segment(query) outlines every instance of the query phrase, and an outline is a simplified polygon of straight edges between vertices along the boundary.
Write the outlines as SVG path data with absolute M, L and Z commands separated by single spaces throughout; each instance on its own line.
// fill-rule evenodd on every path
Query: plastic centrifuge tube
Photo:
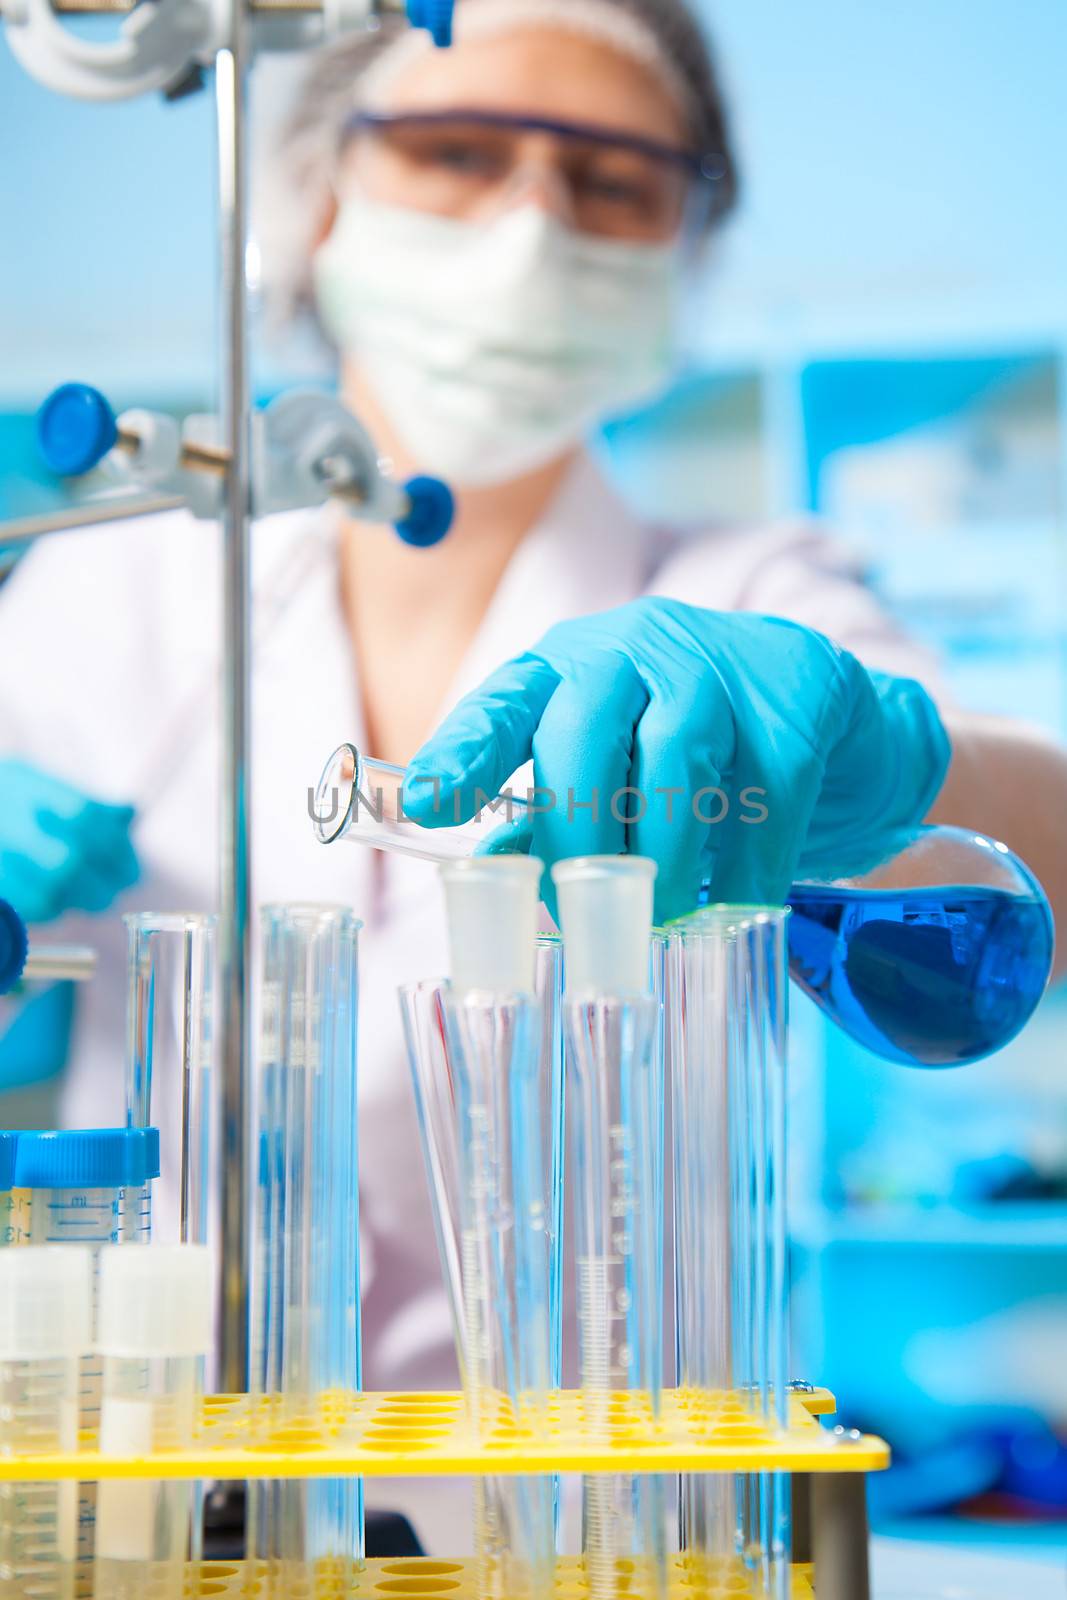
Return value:
M 439 862 L 467 857 L 486 848 L 491 836 L 500 828 L 522 817 L 528 808 L 523 800 L 506 792 L 487 798 L 474 819 L 464 822 L 451 818 L 431 830 L 408 819 L 403 808 L 404 769 L 367 756 L 347 742 L 331 754 L 316 788 L 313 822 L 320 843 L 331 844 L 341 839 Z
M 424 1159 L 430 1187 L 436 1237 L 449 1301 L 461 1379 L 465 1385 L 466 1357 L 460 1258 L 460 1169 L 458 1116 L 456 1092 L 457 1071 L 446 1025 L 446 1003 L 451 990 L 448 981 L 431 979 L 400 987 L 399 995 Z M 563 1153 L 562 944 L 557 934 L 538 934 L 535 955 L 535 988 L 541 1041 L 539 1055 L 539 1131 L 543 1143 L 542 1170 L 549 1173 L 550 1208 L 547 1217 L 551 1272 L 549 1317 L 551 1333 L 550 1382 L 554 1389 L 562 1385 L 562 1259 Z
M 101 1252 L 96 1347 L 103 1369 L 99 1449 L 102 1454 L 143 1457 L 190 1448 L 193 1441 L 203 1387 L 204 1362 L 212 1341 L 213 1273 L 207 1249 L 194 1245 L 165 1245 L 136 1250 L 110 1247 Z M 98 1485 L 94 1600 L 183 1600 L 187 1561 L 198 1548 L 193 1522 L 199 1506 L 193 1482 L 137 1479 L 103 1481 Z
M 160 1128 L 162 1167 L 153 1220 L 153 1237 L 164 1242 L 207 1243 L 212 1144 L 214 1065 L 214 1004 L 216 969 L 216 918 L 203 913 L 143 913 L 127 915 L 127 1007 L 126 1118 L 130 1128 Z
M 80 1361 L 90 1342 L 90 1254 L 78 1246 L 55 1246 L 41 1249 L 11 1249 L 0 1254 L 0 1456 L 35 1455 L 75 1451 L 78 1442 Z M 78 1549 L 77 1485 L 71 1482 L 17 1482 L 0 1484 L 0 1595 L 15 1600 L 73 1600 Z
M 444 1007 L 450 1057 L 454 1067 L 459 1151 L 460 1268 L 465 1386 L 470 1422 L 482 1439 L 528 1433 L 544 1437 L 547 1428 L 555 1346 L 552 1220 L 557 1210 L 553 1187 L 559 1176 L 550 1130 L 543 1128 L 556 1100 L 542 1070 L 543 1027 L 535 993 L 536 935 L 542 863 L 532 857 L 470 858 L 442 867 L 453 979 Z M 483 1478 L 477 1487 L 475 1538 L 481 1596 L 540 1600 L 553 1592 L 555 1545 L 555 1485 L 549 1476 Z
M 553 867 L 563 933 L 566 989 L 564 1007 L 568 1045 L 568 1115 L 572 1137 L 581 1376 L 586 1425 L 598 1439 L 624 1447 L 629 1436 L 646 1434 L 658 1419 L 662 1382 L 662 1155 L 663 1101 L 662 1053 L 656 1048 L 656 1006 L 651 990 L 651 924 L 655 863 L 633 855 L 568 860 Z M 658 1476 L 618 1474 L 588 1477 L 584 1485 L 583 1531 L 588 1589 L 594 1600 L 612 1600 L 626 1591 L 662 1595 L 666 1586 L 666 1512 L 663 1480 Z
M 82 1243 L 96 1246 L 125 1242 L 145 1242 L 151 1233 L 151 1183 L 159 1174 L 159 1134 L 155 1128 L 129 1129 L 106 1129 L 21 1132 L 17 1138 L 16 1186 L 28 1192 L 29 1244 Z
M 151 1233 L 150 1183 L 159 1175 L 159 1134 L 155 1128 L 24 1132 L 18 1136 L 15 1183 L 22 1192 L 23 1217 L 28 1219 L 26 1244 L 82 1244 L 90 1246 L 94 1263 L 92 1297 L 94 1320 L 99 1249 L 108 1244 L 146 1243 Z M 78 1517 L 78 1593 L 90 1593 L 95 1515 L 96 1484 L 79 1484 Z M 98 1357 L 89 1353 L 82 1361 L 80 1428 L 95 1430 L 99 1422 L 101 1371 Z
M 356 1048 L 358 919 L 349 910 L 331 906 L 291 905 L 263 909 L 263 961 L 259 1096 L 259 1161 L 253 1338 L 253 1387 L 259 1398 L 259 1425 L 264 1438 L 288 1428 L 312 1437 L 325 1426 L 344 1427 L 346 1408 L 361 1382 L 357 1152 Z M 363 1499 L 360 1479 L 338 1479 L 258 1484 L 252 1503 L 255 1551 L 268 1562 L 268 1578 L 275 1593 L 286 1597 L 311 1566 L 327 1562 L 345 1590 L 363 1556 Z
M 0 1130 L 0 1248 L 19 1242 L 21 1214 L 21 1205 L 15 1191 L 15 1173 L 17 1142 L 17 1133 Z
M 749 1419 L 772 1433 L 787 1423 L 787 1320 L 785 1230 L 786 909 L 767 907 L 712 906 L 669 928 L 667 1008 L 671 1046 L 675 1216 L 675 1294 L 678 1377 L 691 1424 L 706 1431 L 730 1421 L 744 1427 Z M 681 1483 L 681 1540 L 689 1582 L 706 1588 L 740 1562 L 757 1575 L 761 1592 L 779 1595 L 788 1581 L 789 1497 L 786 1477 L 728 1475 L 688 1475 Z

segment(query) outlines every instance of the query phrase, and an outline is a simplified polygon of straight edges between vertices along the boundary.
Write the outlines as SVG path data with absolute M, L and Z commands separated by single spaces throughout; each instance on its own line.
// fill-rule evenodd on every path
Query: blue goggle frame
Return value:
M 534 114 L 509 113 L 457 107 L 444 111 L 401 113 L 354 112 L 341 128 L 343 138 L 364 128 L 385 130 L 403 125 L 429 128 L 457 123 L 509 130 L 528 130 L 630 151 L 680 169 L 696 182 L 714 185 L 726 176 L 727 164 L 724 155 L 718 152 L 701 153 L 676 147 L 654 139 L 623 133 L 595 124 L 555 119 Z

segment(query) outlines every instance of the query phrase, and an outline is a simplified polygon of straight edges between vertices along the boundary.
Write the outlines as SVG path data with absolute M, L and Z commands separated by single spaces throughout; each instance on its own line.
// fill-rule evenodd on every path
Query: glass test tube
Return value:
M 100 1453 L 144 1456 L 189 1448 L 193 1442 L 203 1384 L 204 1363 L 212 1342 L 213 1272 L 207 1249 L 194 1245 L 163 1245 L 135 1251 L 110 1247 L 101 1252 L 96 1350 L 103 1364 Z M 106 1480 L 98 1484 L 94 1600 L 183 1600 L 187 1563 L 198 1547 L 194 1523 L 200 1504 L 192 1481 Z
M 0 1254 L 0 1456 L 74 1451 L 78 1443 L 80 1360 L 90 1343 L 90 1254 L 81 1246 L 54 1246 L 42 1249 L 11 1249 Z M 71 1482 L 0 1482 L 0 1594 L 7 1600 L 73 1600 L 78 1549 L 77 1485 Z
M 19 1134 L 16 1159 L 16 1184 L 23 1193 L 23 1217 L 29 1221 L 24 1242 L 31 1245 L 82 1243 L 91 1247 L 94 1265 L 92 1279 L 93 1327 L 95 1323 L 97 1282 L 96 1263 L 103 1245 L 147 1242 L 151 1229 L 150 1182 L 159 1175 L 159 1134 L 155 1128 L 28 1132 Z M 91 1595 L 96 1484 L 79 1484 L 77 1594 Z M 88 1353 L 82 1360 L 79 1428 L 95 1431 L 99 1425 L 101 1369 L 97 1356 Z
M 452 1317 L 461 1381 L 465 1383 L 466 1359 L 460 1257 L 460 1215 L 459 1134 L 456 1091 L 457 1071 L 446 1026 L 446 1003 L 452 987 L 447 980 L 426 980 L 400 988 L 399 994 L 424 1159 L 431 1193 L 435 1230 Z M 541 1038 L 539 1058 L 539 1129 L 543 1142 L 542 1169 L 549 1174 L 550 1205 L 546 1220 L 549 1239 L 551 1281 L 549 1315 L 551 1334 L 550 1383 L 556 1389 L 562 1385 L 562 1269 L 563 1153 L 562 943 L 557 935 L 538 934 L 535 955 L 535 991 Z
M 564 939 L 566 987 L 564 1006 L 568 1046 L 568 1114 L 572 1138 L 581 1379 L 586 1424 L 599 1439 L 620 1444 L 658 1417 L 662 1385 L 663 1101 L 662 1052 L 656 1047 L 657 1013 L 649 979 L 654 862 L 634 856 L 576 858 L 553 867 Z M 655 1475 L 615 1475 L 588 1477 L 584 1485 L 583 1530 L 587 1585 L 593 1600 L 613 1600 L 627 1591 L 660 1596 L 666 1591 L 666 1508 L 663 1479 Z
M 492 835 L 501 827 L 522 817 L 527 809 L 524 800 L 505 791 L 498 796 L 486 796 L 483 807 L 473 819 L 462 823 L 450 816 L 443 825 L 429 829 L 409 820 L 404 812 L 402 792 L 406 770 L 365 755 L 347 742 L 331 754 L 317 786 L 314 807 L 314 829 L 321 843 L 330 844 L 341 839 L 439 862 L 462 859 L 486 848 Z
M 157 1126 L 161 1131 L 161 1172 L 153 1218 L 153 1237 L 166 1243 L 177 1241 L 207 1245 L 214 1222 L 209 1211 L 211 1197 L 217 1190 L 213 1177 L 217 1085 L 214 1016 L 217 970 L 217 919 L 210 914 L 145 912 L 127 915 L 126 1117 L 129 1127 Z M 199 1558 L 202 1542 L 204 1485 L 195 1485 L 193 1558 Z
M 535 994 L 536 932 L 542 864 L 532 857 L 473 857 L 443 867 L 453 978 L 443 1003 L 448 1055 L 453 1068 L 459 1163 L 459 1261 L 465 1389 L 471 1424 L 483 1439 L 526 1433 L 545 1436 L 558 1345 L 554 1269 L 560 1171 L 553 1119 L 560 1097 L 542 1062 L 545 1028 Z M 551 1476 L 482 1478 L 476 1486 L 475 1539 L 479 1594 L 504 1600 L 550 1596 L 554 1581 L 556 1495 Z
M 672 1076 L 675 1219 L 675 1291 L 678 1379 L 692 1424 L 714 1437 L 717 1429 L 744 1426 L 751 1412 L 772 1431 L 787 1424 L 787 1316 L 785 1201 L 786 932 L 788 912 L 779 908 L 712 906 L 671 926 L 669 933 L 667 1004 Z M 719 1475 L 688 1475 L 681 1484 L 681 1540 L 689 1582 L 707 1586 L 742 1562 L 769 1595 L 788 1594 L 789 1484 L 784 1475 Z
M 217 945 L 215 916 L 201 914 L 145 912 L 127 916 L 127 1001 L 126 1116 L 130 1128 L 158 1127 L 161 1131 L 161 1180 L 154 1218 L 154 1236 L 166 1242 L 208 1243 L 214 1075 L 214 1005 Z
M 263 1436 L 343 1424 L 345 1403 L 361 1387 L 357 1147 L 356 1049 L 358 920 L 351 911 L 330 905 L 264 907 L 261 1042 L 259 1072 L 259 1161 L 253 1335 L 253 1388 L 260 1398 L 259 1425 Z M 266 1561 L 273 1591 L 286 1597 L 310 1565 L 329 1561 L 343 1584 L 351 1581 L 363 1554 L 363 1499 L 360 1479 L 286 1481 L 256 1486 L 252 1497 L 253 1549 Z

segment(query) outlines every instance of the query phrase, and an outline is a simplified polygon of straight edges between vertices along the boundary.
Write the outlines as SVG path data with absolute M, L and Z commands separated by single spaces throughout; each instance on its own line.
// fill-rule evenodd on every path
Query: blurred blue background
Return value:
M 1020 715 L 1067 734 L 1065 587 L 1067 468 L 1067 6 L 1058 0 L 898 0 L 887 6 L 820 0 L 792 8 L 770 0 L 705 0 L 733 105 L 745 183 L 742 212 L 704 271 L 694 300 L 685 381 L 654 411 L 609 429 L 601 445 L 613 472 L 639 505 L 661 512 L 737 518 L 822 513 L 859 551 L 903 620 L 944 652 L 951 688 L 965 704 Z M 796 1006 L 792 1129 L 796 1371 L 837 1391 L 845 1419 L 877 1427 L 896 1445 L 900 1465 L 876 1490 L 880 1516 L 968 1501 L 975 1516 L 1052 1524 L 1067 1513 L 1067 1114 L 1064 1000 L 1052 995 L 1025 1036 L 995 1060 L 956 1075 L 899 1071 L 871 1059 Z M 102 385 L 120 405 L 209 406 L 215 389 L 212 107 L 208 96 L 97 107 L 58 99 L 23 76 L 0 41 L 0 128 L 5 248 L 0 253 L 0 513 L 43 503 L 54 491 L 35 480 L 29 413 L 52 384 L 77 376 Z M 256 124 L 262 131 L 294 68 L 274 62 L 257 69 Z M 281 381 L 285 368 L 263 351 L 257 368 L 264 391 Z

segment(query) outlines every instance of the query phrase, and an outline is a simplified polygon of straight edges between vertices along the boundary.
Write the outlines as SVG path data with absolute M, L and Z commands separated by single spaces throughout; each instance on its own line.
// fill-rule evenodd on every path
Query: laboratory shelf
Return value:
M 938 1248 L 1021 1251 L 1067 1251 L 1067 1203 L 1058 1200 L 980 1202 L 971 1206 L 903 1204 L 833 1209 L 814 1206 L 798 1210 L 791 1233 L 795 1245 L 817 1251 L 831 1246 L 856 1245 L 901 1249 Z
M 184 1600 L 197 1600 L 203 1596 L 249 1596 L 283 1592 L 288 1600 L 374 1600 L 390 1595 L 422 1596 L 449 1595 L 455 1600 L 479 1600 L 485 1588 L 479 1585 L 479 1567 L 471 1558 L 442 1559 L 437 1558 L 369 1559 L 354 1573 L 345 1573 L 339 1564 L 326 1561 L 314 1564 L 288 1563 L 272 1572 L 265 1562 L 207 1562 L 189 1565 Z M 697 1565 L 679 1553 L 670 1558 L 669 1600 L 762 1600 L 767 1592 L 739 1560 L 703 1561 Z M 556 1565 L 555 1589 L 561 1600 L 581 1600 L 590 1592 L 581 1557 L 560 1557 Z M 813 1600 L 811 1565 L 797 1565 L 792 1568 L 791 1600 Z M 621 1563 L 630 1573 L 634 1563 Z
M 744 1393 L 667 1390 L 658 1422 L 653 1421 L 646 1396 L 622 1391 L 612 1397 L 608 1429 L 586 1424 L 581 1393 L 562 1390 L 551 1397 L 547 1424 L 539 1433 L 517 1425 L 503 1396 L 481 1439 L 466 1415 L 459 1393 L 326 1395 L 316 1410 L 272 1425 L 269 1401 L 251 1402 L 244 1396 L 207 1397 L 195 1447 L 145 1456 L 97 1453 L 88 1435 L 83 1449 L 65 1454 L 0 1456 L 0 1481 L 100 1480 L 122 1478 L 177 1479 L 286 1479 L 348 1476 L 462 1476 L 561 1473 L 867 1472 L 889 1466 L 889 1448 L 880 1438 L 821 1428 L 815 1418 L 834 1409 L 827 1391 L 791 1395 L 789 1428 L 777 1431 L 759 1416 Z

